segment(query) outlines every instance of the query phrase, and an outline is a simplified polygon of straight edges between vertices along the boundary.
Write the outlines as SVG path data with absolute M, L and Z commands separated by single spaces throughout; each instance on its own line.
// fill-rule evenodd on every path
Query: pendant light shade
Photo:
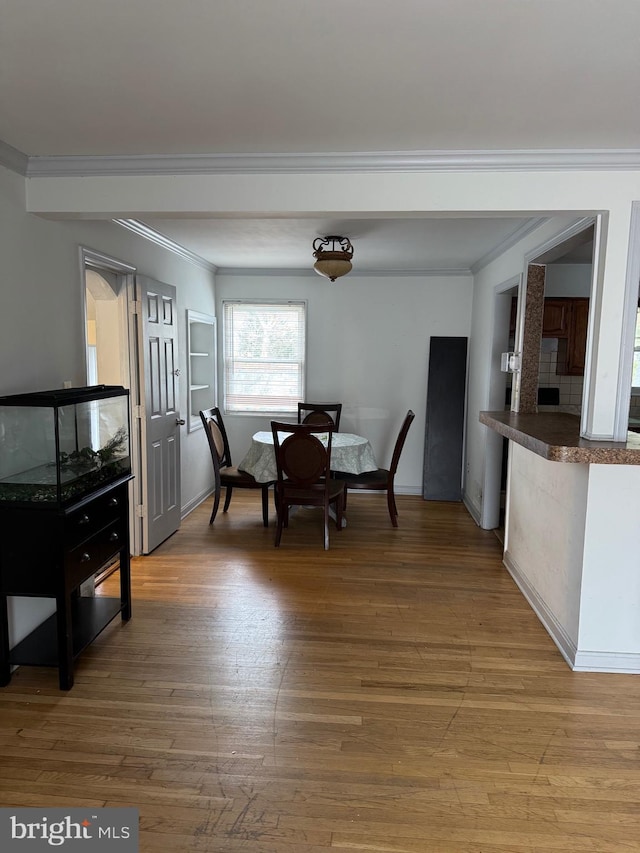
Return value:
M 353 255 L 353 248 L 348 238 L 337 236 L 328 236 L 324 238 L 316 238 L 313 243 L 315 261 L 314 268 L 317 273 L 328 278 L 333 282 L 337 278 L 345 275 L 351 271 L 352 267 L 351 259 Z

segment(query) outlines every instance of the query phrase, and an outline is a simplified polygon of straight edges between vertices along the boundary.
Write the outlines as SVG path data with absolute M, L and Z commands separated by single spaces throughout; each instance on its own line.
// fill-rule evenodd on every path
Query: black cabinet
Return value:
M 131 604 L 128 489 L 131 475 L 127 475 L 63 507 L 32 503 L 28 505 L 5 503 L 0 508 L 0 685 L 9 684 L 12 665 L 44 665 L 58 667 L 60 689 L 70 689 L 73 684 L 73 661 L 120 612 L 123 622 L 131 617 Z M 56 599 L 56 613 L 9 651 L 7 596 L 51 597 Z M 81 596 L 79 587 L 106 564 L 119 557 L 120 597 Z

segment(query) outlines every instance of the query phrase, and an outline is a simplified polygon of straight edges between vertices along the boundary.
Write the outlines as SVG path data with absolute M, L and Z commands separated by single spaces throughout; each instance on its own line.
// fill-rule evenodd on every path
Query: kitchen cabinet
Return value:
M 590 299 L 586 297 L 555 297 L 544 299 L 543 309 L 542 338 L 558 338 L 557 375 L 583 375 L 585 366 L 587 331 Z M 512 301 L 510 323 L 510 343 L 513 343 L 517 308 L 517 298 L 513 297 Z
M 587 332 L 589 308 L 589 298 L 573 298 L 571 302 L 570 327 L 566 347 L 566 375 L 584 375 L 586 355 Z
M 554 338 L 567 337 L 569 333 L 571 309 L 571 304 L 573 300 L 566 298 L 544 298 L 543 313 L 542 336 Z
M 589 308 L 589 298 L 549 298 L 544 300 L 543 323 L 542 337 L 558 338 L 558 350 L 556 374 L 561 375 L 571 375 L 580 376 L 584 374 L 586 352 L 587 332 Z

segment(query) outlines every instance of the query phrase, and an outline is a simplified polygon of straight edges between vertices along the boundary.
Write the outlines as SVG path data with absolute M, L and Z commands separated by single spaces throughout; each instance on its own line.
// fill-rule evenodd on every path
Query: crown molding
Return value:
M 548 217 L 539 217 L 527 220 L 519 226 L 509 235 L 503 240 L 472 265 L 471 272 L 475 275 L 490 263 L 527 236 L 548 221 Z
M 3 143 L 11 152 L 12 168 L 30 177 L 119 176 L 220 174 L 380 172 L 503 171 L 616 170 L 640 170 L 640 149 L 459 150 L 402 152 L 285 153 L 169 155 L 135 155 L 37 156 L 29 157 Z M 3 152 L 0 148 L 0 163 Z
M 1 165 L 23 176 L 27 176 L 29 158 L 27 155 L 0 139 L 0 165 Z
M 159 232 L 149 227 L 140 221 L 132 219 L 112 219 L 114 223 L 160 246 L 190 262 L 213 273 L 218 272 L 218 268 L 213 264 L 182 246 Z
M 385 270 L 359 270 L 355 269 L 349 274 L 349 278 L 362 277 L 366 278 L 379 277 L 391 278 L 398 277 L 427 277 L 472 276 L 471 268 L 448 268 L 447 269 Z M 238 276 L 254 276 L 301 277 L 310 277 L 319 281 L 324 279 L 311 268 L 239 268 L 219 267 L 216 271 L 217 275 Z

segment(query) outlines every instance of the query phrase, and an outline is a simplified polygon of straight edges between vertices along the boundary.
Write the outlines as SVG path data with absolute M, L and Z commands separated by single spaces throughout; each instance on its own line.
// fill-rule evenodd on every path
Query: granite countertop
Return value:
M 480 422 L 507 438 L 519 444 L 540 456 L 551 461 L 576 463 L 640 465 L 640 434 L 629 432 L 625 442 L 591 441 L 580 437 L 580 418 L 572 414 L 556 412 L 552 413 L 520 414 L 508 411 L 480 412 Z

